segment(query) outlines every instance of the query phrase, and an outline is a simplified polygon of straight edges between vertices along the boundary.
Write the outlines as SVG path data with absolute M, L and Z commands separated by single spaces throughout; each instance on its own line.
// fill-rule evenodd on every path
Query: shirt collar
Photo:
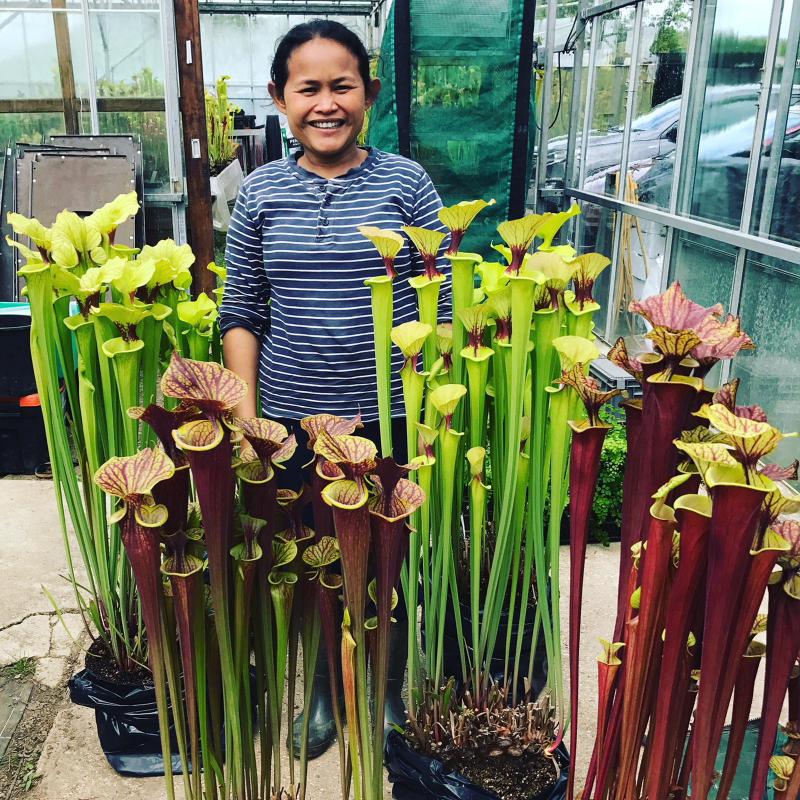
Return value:
M 304 183 L 311 183 L 316 185 L 347 186 L 355 180 L 371 172 L 379 158 L 377 149 L 370 145 L 360 148 L 367 151 L 367 158 L 359 165 L 350 169 L 342 175 L 331 178 L 325 178 L 298 165 L 298 159 L 302 154 L 302 150 L 290 155 L 287 161 L 289 171 Z

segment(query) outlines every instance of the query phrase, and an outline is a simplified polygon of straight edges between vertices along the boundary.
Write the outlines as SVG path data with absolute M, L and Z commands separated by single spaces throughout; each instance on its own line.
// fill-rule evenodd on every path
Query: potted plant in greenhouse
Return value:
M 319 536 L 303 523 L 303 494 L 277 489 L 276 471 L 294 452 L 297 443 L 282 425 L 263 418 L 233 418 L 230 414 L 247 390 L 243 381 L 217 363 L 185 359 L 176 351 L 161 379 L 162 396 L 178 403 L 174 411 L 155 404 L 130 410 L 130 415 L 151 424 L 161 445 L 107 461 L 96 472 L 95 483 L 121 504 L 111 515 L 123 523 L 123 539 L 140 593 L 148 636 L 161 645 L 150 649 L 150 664 L 156 687 L 164 764 L 170 765 L 176 748 L 185 775 L 184 790 L 186 797 L 306 797 L 306 744 L 302 743 L 299 775 L 291 752 L 286 771 L 282 750 L 284 684 L 292 691 L 301 641 L 304 670 L 313 670 L 321 629 L 315 585 L 334 586 L 327 569 L 338 554 L 338 543 L 329 536 Z M 166 733 L 170 705 L 175 710 L 175 745 Z M 175 795 L 170 768 L 165 771 L 168 797 Z M 191 486 L 198 503 L 189 504 Z
M 231 78 L 226 74 L 217 79 L 215 93 L 207 90 L 205 98 L 206 120 L 211 191 L 213 203 L 212 215 L 215 230 L 226 231 L 230 217 L 228 203 L 235 199 L 243 178 L 243 171 L 238 157 L 239 145 L 233 138 L 234 124 L 234 114 L 239 109 L 228 100 L 228 82 Z
M 135 193 L 130 192 L 83 218 L 65 210 L 49 228 L 18 214 L 8 215 L 17 236 L 26 237 L 36 249 L 14 242 L 28 260 L 22 271 L 31 308 L 31 352 L 36 368 L 37 389 L 42 400 L 56 498 L 67 555 L 68 576 L 75 590 L 76 602 L 92 640 L 84 670 L 70 682 L 73 699 L 95 708 L 100 741 L 112 765 L 125 773 L 148 774 L 162 770 L 153 689 L 147 669 L 147 638 L 137 610 L 138 596 L 123 546 L 119 524 L 109 519 L 102 493 L 90 477 L 108 457 L 127 455 L 157 440 L 150 427 L 127 413 L 129 406 L 147 405 L 155 399 L 158 380 L 169 356 L 169 343 L 182 335 L 177 312 L 186 297 L 194 258 L 189 247 L 166 240 L 138 251 L 114 244 L 116 228 L 139 209 Z M 75 578 L 73 547 L 66 532 L 69 517 L 87 577 L 82 583 Z M 62 411 L 62 383 L 68 414 Z
M 800 642 L 796 617 L 797 523 L 783 517 L 800 509 L 797 499 L 784 493 L 776 481 L 797 478 L 797 463 L 785 468 L 761 463 L 787 435 L 769 424 L 761 407 L 736 405 L 737 380 L 716 390 L 706 387 L 703 380 L 715 363 L 753 345 L 734 317 L 724 315 L 721 307 L 704 308 L 688 300 L 677 283 L 664 294 L 630 305 L 649 322 L 651 351 L 630 358 L 621 339 L 609 355 L 642 382 L 643 398 L 626 404 L 630 436 L 623 505 L 623 541 L 616 629 L 598 661 L 598 710 L 597 733 L 582 794 L 585 798 L 685 797 L 708 798 L 726 716 L 730 710 L 731 728 L 717 796 L 730 797 L 743 742 L 760 659 L 766 656 L 768 666 L 755 768 L 750 778 L 749 798 L 764 796 L 782 702 L 788 690 L 792 699 L 787 730 L 794 730 L 799 715 L 792 675 Z M 792 764 L 797 753 L 790 749 L 789 762 L 775 761 L 775 789 L 787 798 L 799 783 Z M 766 620 L 756 612 L 769 585 L 769 606 Z M 577 693 L 577 664 L 573 661 L 570 681 Z
M 485 263 L 478 254 L 447 252 L 453 267 L 453 327 L 440 325 L 433 308 L 444 277 L 435 265 L 442 236 L 433 230 L 405 229 L 423 256 L 427 274 L 414 280 L 420 299 L 420 321 L 395 327 L 390 336 L 406 358 L 402 372 L 411 478 L 428 498 L 412 516 L 403 586 L 409 621 L 408 725 L 402 735 L 390 734 L 387 744 L 388 771 L 398 797 L 419 790 L 427 797 L 444 797 L 463 791 L 472 797 L 545 797 L 564 788 L 557 780 L 566 752 L 557 750 L 567 718 L 565 693 L 560 685 L 560 626 L 558 620 L 558 542 L 566 495 L 570 420 L 581 420 L 576 382 L 558 378 L 576 371 L 584 376 L 597 350 L 588 338 L 596 305 L 591 297 L 592 283 L 608 259 L 583 257 L 550 243 L 561 224 L 576 212 L 528 217 L 499 225 L 507 264 Z M 458 239 L 485 203 L 477 201 L 442 210 L 441 217 Z M 536 638 L 543 638 L 550 669 L 547 690 L 538 698 L 532 695 Z M 418 578 L 422 584 L 423 660 L 413 656 L 418 650 L 416 616 Z M 445 664 L 446 629 L 455 630 L 458 652 L 455 665 Z M 548 497 L 554 510 L 548 531 L 543 529 L 541 512 Z M 529 780 L 500 780 L 502 774 L 534 776 Z M 527 253 L 537 234 L 543 243 L 536 253 Z M 475 780 L 446 768 L 452 764 Z M 502 618 L 508 620 L 501 637 L 498 632 Z M 537 603 L 531 603 L 533 582 Z

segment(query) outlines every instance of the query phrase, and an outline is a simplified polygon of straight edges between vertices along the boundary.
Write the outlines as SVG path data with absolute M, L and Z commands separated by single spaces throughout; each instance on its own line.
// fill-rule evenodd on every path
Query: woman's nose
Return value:
M 316 109 L 322 112 L 328 111 L 329 112 L 334 110 L 337 106 L 337 99 L 334 92 L 327 90 L 323 90 L 317 95 Z

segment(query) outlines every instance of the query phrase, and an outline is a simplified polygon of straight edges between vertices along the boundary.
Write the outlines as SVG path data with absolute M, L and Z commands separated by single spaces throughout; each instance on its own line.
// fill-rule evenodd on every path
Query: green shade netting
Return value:
M 410 156 L 428 171 L 445 205 L 478 198 L 497 200 L 497 205 L 483 211 L 470 228 L 460 249 L 485 252 L 489 241 L 499 241 L 495 226 L 509 217 L 509 196 L 511 183 L 523 8 L 523 0 L 410 0 L 411 45 Z M 399 153 L 395 67 L 395 16 L 390 13 L 382 43 L 378 69 L 383 88 L 371 112 L 368 142 L 383 150 Z M 532 95 L 528 104 L 527 131 L 523 130 L 521 139 L 527 146 L 524 186 L 529 184 L 534 130 Z

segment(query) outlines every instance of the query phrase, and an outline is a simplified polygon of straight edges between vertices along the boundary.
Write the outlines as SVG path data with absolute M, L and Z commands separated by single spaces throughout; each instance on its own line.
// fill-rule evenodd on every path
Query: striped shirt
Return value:
M 227 280 L 218 323 L 223 334 L 235 327 L 245 327 L 261 340 L 259 377 L 262 414 L 296 419 L 323 412 L 352 416 L 360 411 L 365 421 L 378 420 L 377 391 L 370 289 L 364 285 L 365 278 L 386 274 L 382 260 L 373 244 L 356 230 L 360 224 L 399 231 L 402 224 L 445 230 L 436 215 L 442 203 L 424 168 L 406 158 L 370 148 L 365 162 L 340 177 L 327 179 L 301 168 L 293 156 L 262 166 L 248 176 L 241 187 L 230 222 L 226 248 Z M 398 274 L 394 281 L 394 326 L 418 318 L 416 292 L 408 284 L 408 278 L 422 273 L 422 259 L 408 240 L 394 262 Z M 392 416 L 403 415 L 401 378 L 402 355 L 395 346 L 392 355 Z M 440 319 L 449 314 L 449 281 L 443 286 Z

